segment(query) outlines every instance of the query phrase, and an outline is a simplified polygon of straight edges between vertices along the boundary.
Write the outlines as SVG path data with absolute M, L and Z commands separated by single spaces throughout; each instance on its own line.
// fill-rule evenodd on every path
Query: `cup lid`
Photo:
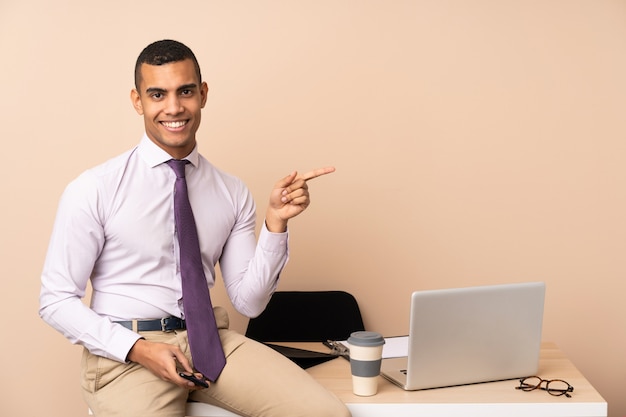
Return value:
M 382 345 L 386 342 L 383 337 L 380 333 L 369 331 L 359 331 L 357 332 L 353 332 L 347 340 L 350 345 L 359 346 L 378 346 Z

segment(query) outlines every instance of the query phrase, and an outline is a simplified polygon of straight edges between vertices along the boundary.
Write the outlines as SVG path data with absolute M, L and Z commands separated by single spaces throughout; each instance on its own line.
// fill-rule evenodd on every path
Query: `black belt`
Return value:
M 131 330 L 138 331 L 162 331 L 166 332 L 175 330 L 186 329 L 186 325 L 185 320 L 172 316 L 159 319 L 147 320 L 141 320 L 119 321 L 115 322 Z M 136 328 L 134 329 L 134 324 L 136 324 Z

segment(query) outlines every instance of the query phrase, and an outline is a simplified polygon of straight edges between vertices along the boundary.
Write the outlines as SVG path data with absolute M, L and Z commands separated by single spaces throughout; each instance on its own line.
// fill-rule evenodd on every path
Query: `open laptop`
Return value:
M 542 331 L 545 290 L 545 284 L 541 282 L 527 283 L 495 285 L 452 289 L 417 291 L 412 294 L 408 353 L 408 357 L 383 359 L 381 367 L 381 375 L 406 390 L 426 389 L 518 378 L 537 374 Z

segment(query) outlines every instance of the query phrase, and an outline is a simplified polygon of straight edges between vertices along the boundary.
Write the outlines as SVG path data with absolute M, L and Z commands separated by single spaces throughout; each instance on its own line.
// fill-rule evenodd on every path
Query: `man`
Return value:
M 306 181 L 334 171 L 332 167 L 315 170 L 300 176 L 295 172 L 278 181 L 272 191 L 258 243 L 255 234 L 255 205 L 246 186 L 238 179 L 217 169 L 197 152 L 196 134 L 209 91 L 193 52 L 180 42 L 165 40 L 148 45 L 138 57 L 135 70 L 135 88 L 131 93 L 132 104 L 144 121 L 145 135 L 135 148 L 84 173 L 68 185 L 61 199 L 42 276 L 40 316 L 74 343 L 85 346 L 82 362 L 82 387 L 86 401 L 96 416 L 183 416 L 187 399 L 215 404 L 244 416 L 298 416 L 333 417 L 350 416 L 344 405 L 287 358 L 229 329 L 226 311 L 218 306 L 214 310 L 226 364 L 206 389 L 182 377 L 180 373 L 205 379 L 195 367 L 185 327 L 185 300 L 182 295 L 180 243 L 174 214 L 176 173 L 170 167 L 170 160 L 183 160 L 184 175 L 198 235 L 203 271 L 209 286 L 215 283 L 215 265 L 219 261 L 226 290 L 236 310 L 251 318 L 261 313 L 277 286 L 278 277 L 288 258 L 287 221 L 307 208 L 310 200 Z M 81 302 L 90 279 L 93 290 L 90 308 Z M 169 323 L 161 329 L 141 331 L 155 324 Z

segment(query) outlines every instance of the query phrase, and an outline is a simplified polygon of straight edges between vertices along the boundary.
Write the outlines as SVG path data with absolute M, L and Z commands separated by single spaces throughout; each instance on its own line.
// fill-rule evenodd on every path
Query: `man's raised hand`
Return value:
M 302 175 L 298 175 L 297 170 L 278 181 L 275 185 L 270 196 L 270 203 L 267 211 L 266 220 L 266 224 L 269 231 L 274 232 L 285 232 L 287 225 L 287 221 L 303 212 L 310 204 L 310 199 L 307 182 L 317 177 L 329 174 L 335 171 L 335 167 L 325 167 L 312 170 Z

